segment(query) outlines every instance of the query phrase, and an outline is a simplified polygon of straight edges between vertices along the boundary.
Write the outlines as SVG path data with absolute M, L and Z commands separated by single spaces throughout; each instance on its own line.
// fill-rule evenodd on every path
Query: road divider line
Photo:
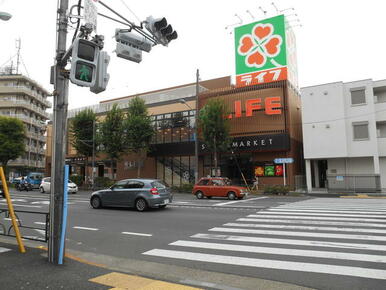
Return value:
M 175 246 L 209 249 L 231 251 L 243 252 L 252 253 L 271 254 L 275 255 L 296 256 L 319 258 L 336 259 L 347 260 L 360 261 L 380 263 L 386 263 L 386 255 L 376 255 L 360 254 L 340 252 L 321 251 L 280 248 L 249 246 L 234 244 L 209 243 L 205 242 L 200 242 L 179 240 L 168 245 Z
M 260 259 L 240 257 L 198 253 L 193 252 L 156 249 L 154 249 L 143 253 L 145 255 L 187 260 L 230 265 L 239 266 L 244 266 L 260 268 L 264 268 L 294 271 L 329 274 L 336 275 L 342 275 L 366 278 L 375 279 L 386 280 L 386 270 L 347 266 L 342 266 L 326 264 L 321 264 L 301 262 L 294 262 L 279 260 Z
M 240 236 L 212 234 L 203 234 L 199 233 L 191 236 L 191 238 L 209 239 L 213 240 L 232 241 L 245 242 L 256 243 L 279 244 L 286 246 L 290 245 L 299 246 L 325 247 L 350 249 L 353 250 L 366 250 L 379 251 L 383 252 L 386 251 L 386 246 L 383 245 L 352 243 L 335 242 L 327 241 L 297 240 L 293 239 L 267 238 L 244 236 Z
M 44 222 L 34 222 L 34 224 L 42 225 L 46 225 L 46 223 Z
M 93 231 L 97 231 L 100 229 L 96 228 L 92 228 L 84 227 L 75 226 L 72 228 L 76 229 L 87 230 Z
M 264 199 L 269 197 L 256 197 L 258 198 L 253 198 L 242 200 L 238 200 L 226 202 L 215 204 L 212 206 L 221 206 L 235 203 L 242 202 L 248 202 L 253 200 Z
M 11 251 L 11 249 L 0 247 L 0 253 L 2 253 L 6 252 Z
M 26 205 L 14 204 L 13 203 L 14 208 L 16 206 L 20 207 L 24 207 L 37 208 L 41 208 L 41 206 Z M 7 205 L 6 203 L 0 202 L 0 205 Z
M 149 237 L 154 235 L 151 234 L 140 233 L 130 232 L 122 232 L 122 234 L 129 235 L 143 236 L 147 236 Z

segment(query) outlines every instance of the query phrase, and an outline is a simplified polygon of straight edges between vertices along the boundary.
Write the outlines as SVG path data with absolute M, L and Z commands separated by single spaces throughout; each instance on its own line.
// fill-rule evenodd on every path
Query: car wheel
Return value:
M 45 193 L 44 188 L 42 187 L 40 187 L 40 191 L 41 193 Z
M 143 198 L 140 198 L 135 201 L 135 207 L 137 211 L 142 212 L 146 210 L 148 206 L 146 202 Z
M 229 200 L 233 200 L 237 198 L 235 193 L 233 192 L 229 192 L 228 195 L 227 194 Z
M 100 198 L 98 196 L 94 196 L 93 198 L 92 196 L 91 202 L 90 200 L 91 206 L 95 209 L 97 209 L 102 207 L 102 204 Z
M 201 191 L 197 191 L 196 194 L 197 199 L 201 199 L 205 196 L 204 195 Z

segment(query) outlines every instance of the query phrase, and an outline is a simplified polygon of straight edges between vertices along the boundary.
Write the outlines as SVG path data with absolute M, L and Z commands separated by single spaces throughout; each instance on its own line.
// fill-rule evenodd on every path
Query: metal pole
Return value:
M 92 148 L 92 182 L 91 180 L 92 186 L 92 190 L 94 190 L 94 184 L 95 172 L 94 174 L 95 166 L 95 120 L 93 120 L 93 131 Z
M 196 74 L 196 89 L 195 108 L 195 131 L 194 129 L 195 137 L 195 165 L 196 165 L 194 174 L 195 176 L 195 183 L 199 182 L 198 181 L 199 160 L 198 149 L 199 144 L 198 137 L 198 123 L 199 103 L 199 69 L 197 69 Z
M 54 83 L 54 98 L 53 121 L 53 137 L 52 144 L 53 149 L 52 154 L 53 158 L 52 162 L 51 179 L 50 212 L 50 233 L 48 247 L 48 259 L 50 263 L 59 264 L 60 241 L 63 216 L 64 182 L 65 147 L 67 127 L 68 90 L 68 80 L 62 74 L 65 64 L 61 63 L 62 56 L 66 53 L 67 26 L 68 22 L 67 16 L 68 8 L 68 0 L 60 0 L 59 6 L 57 12 L 57 41 Z
M 286 163 L 283 163 L 283 181 L 285 187 L 286 185 Z

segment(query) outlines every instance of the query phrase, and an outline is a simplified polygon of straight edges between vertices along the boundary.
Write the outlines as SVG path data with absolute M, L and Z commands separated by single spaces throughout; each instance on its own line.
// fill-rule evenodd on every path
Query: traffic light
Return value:
M 175 39 L 177 39 L 178 35 L 176 31 L 174 31 L 171 25 L 167 23 L 166 17 L 155 19 L 151 16 L 149 16 L 146 20 L 145 25 L 146 29 L 154 35 L 158 42 L 165 46 L 167 46 L 169 42 Z
M 100 48 L 96 43 L 80 38 L 76 38 L 73 44 L 72 51 L 72 57 L 70 74 L 70 78 L 71 82 L 77 85 L 82 86 L 92 87 L 95 85 L 96 73 Z
M 107 52 L 103 51 L 102 50 L 99 54 L 98 58 L 98 62 L 96 70 L 95 86 L 90 87 L 90 91 L 96 94 L 97 94 L 105 90 L 107 86 L 110 76 L 107 72 L 107 68 L 110 61 L 110 57 Z
M 115 38 L 117 42 L 116 47 L 116 52 L 117 56 L 128 60 L 133 61 L 138 63 L 142 61 L 142 51 L 150 52 L 153 43 L 142 37 L 131 32 L 124 32 L 124 30 L 116 29 Z

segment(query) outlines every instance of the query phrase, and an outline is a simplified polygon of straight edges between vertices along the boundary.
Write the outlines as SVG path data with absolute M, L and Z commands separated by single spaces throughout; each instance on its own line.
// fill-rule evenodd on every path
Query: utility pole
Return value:
M 92 144 L 92 190 L 94 190 L 94 186 L 95 170 L 95 139 L 96 131 L 95 133 L 96 120 L 93 120 L 93 127 Z
M 48 258 L 50 263 L 59 264 L 60 247 L 61 229 L 63 221 L 64 178 L 65 150 L 67 126 L 68 90 L 68 79 L 63 75 L 65 64 L 61 62 L 66 50 L 67 26 L 68 22 L 67 18 L 68 4 L 68 0 L 60 0 L 59 6 L 57 12 L 57 39 L 56 54 L 54 70 L 54 98 L 53 121 L 53 143 L 51 179 L 50 214 L 50 231 L 48 247 Z
M 195 183 L 199 182 L 198 181 L 199 161 L 198 148 L 199 144 L 198 135 L 198 123 L 199 103 L 199 69 L 197 69 L 196 74 L 196 91 L 195 110 L 195 163 L 196 165 L 194 175 L 195 173 Z

